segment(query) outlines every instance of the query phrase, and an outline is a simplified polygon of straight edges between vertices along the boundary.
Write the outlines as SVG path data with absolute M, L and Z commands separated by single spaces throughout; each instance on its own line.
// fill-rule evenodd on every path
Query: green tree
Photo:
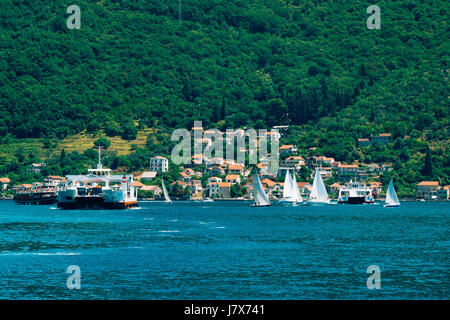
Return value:
M 111 143 L 109 139 L 102 137 L 98 139 L 94 142 L 94 146 L 96 147 L 100 147 L 98 146 L 105 148 L 103 149 L 107 149 L 110 145 L 110 143 Z
M 432 160 L 431 148 L 427 147 L 426 153 L 422 174 L 427 177 L 432 177 L 433 173 Z

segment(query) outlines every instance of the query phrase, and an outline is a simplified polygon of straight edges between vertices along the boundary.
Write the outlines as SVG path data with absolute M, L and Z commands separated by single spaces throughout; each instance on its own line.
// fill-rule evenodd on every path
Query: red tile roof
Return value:
M 231 164 L 228 166 L 228 170 L 242 170 L 244 168 L 242 164 Z
M 439 184 L 439 182 L 437 181 L 423 181 L 419 183 L 418 186 L 438 186 Z

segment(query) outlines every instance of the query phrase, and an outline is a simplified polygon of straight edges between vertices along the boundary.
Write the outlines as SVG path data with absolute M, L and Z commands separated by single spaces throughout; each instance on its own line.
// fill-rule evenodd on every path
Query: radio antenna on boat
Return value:
M 98 160 L 97 169 L 102 169 L 101 156 L 101 151 L 103 150 L 103 146 L 98 146 Z

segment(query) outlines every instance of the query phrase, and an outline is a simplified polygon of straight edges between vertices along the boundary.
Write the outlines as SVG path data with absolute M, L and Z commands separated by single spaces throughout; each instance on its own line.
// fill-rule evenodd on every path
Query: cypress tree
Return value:
M 431 177 L 432 175 L 432 157 L 430 148 L 428 146 L 426 153 L 425 161 L 423 169 L 423 175 Z

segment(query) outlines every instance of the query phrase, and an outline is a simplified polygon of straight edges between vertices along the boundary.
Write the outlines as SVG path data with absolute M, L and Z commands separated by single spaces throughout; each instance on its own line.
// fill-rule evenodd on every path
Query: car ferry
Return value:
M 350 180 L 351 181 L 339 189 L 338 203 L 345 204 L 355 204 L 374 203 L 374 198 L 372 193 L 373 189 L 369 187 L 362 183 Z
M 137 190 L 134 186 L 133 175 L 111 175 L 111 169 L 102 167 L 101 158 L 101 149 L 99 146 L 99 161 L 96 168 L 88 169 L 88 174 L 84 175 L 67 175 L 65 183 L 60 184 L 57 196 L 57 207 L 65 209 L 124 209 L 138 206 L 137 197 Z

